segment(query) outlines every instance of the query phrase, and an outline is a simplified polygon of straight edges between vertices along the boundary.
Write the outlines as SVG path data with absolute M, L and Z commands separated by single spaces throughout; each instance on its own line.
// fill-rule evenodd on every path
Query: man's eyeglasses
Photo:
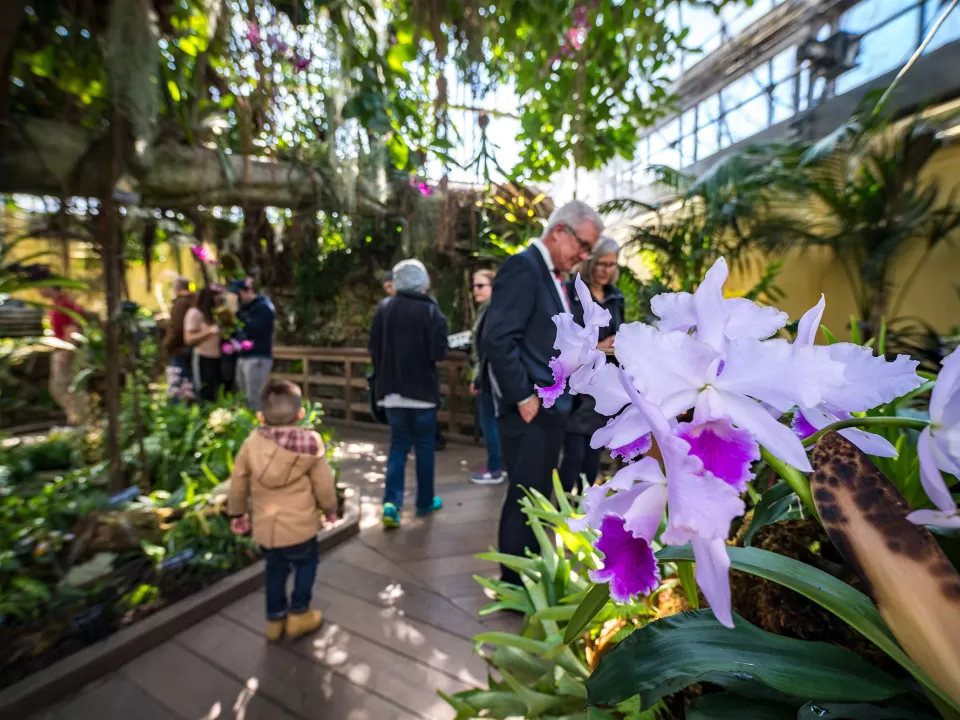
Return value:
M 589 254 L 592 250 L 593 246 L 580 237 L 571 227 L 564 225 L 565 230 L 569 234 L 577 241 L 582 252 Z
M 489 284 L 473 284 L 472 287 L 474 290 L 487 287 L 491 287 L 491 285 Z

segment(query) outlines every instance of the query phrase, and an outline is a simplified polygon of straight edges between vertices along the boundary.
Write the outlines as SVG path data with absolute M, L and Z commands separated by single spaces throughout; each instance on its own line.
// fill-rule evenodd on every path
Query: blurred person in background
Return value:
M 616 284 L 619 274 L 618 258 L 620 247 L 615 239 L 602 235 L 587 260 L 582 262 L 566 285 L 566 291 L 575 323 L 583 324 L 584 310 L 575 287 L 575 277 L 577 273 L 588 287 L 593 300 L 611 313 L 611 321 L 608 327 L 600 328 L 598 347 L 603 350 L 612 350 L 615 333 L 624 321 L 625 298 Z M 567 422 L 559 475 L 565 491 L 569 493 L 576 489 L 582 493 L 581 478 L 585 478 L 587 486 L 592 485 L 598 477 L 602 448 L 591 448 L 591 436 L 610 419 L 596 412 L 594 397 L 587 395 L 575 395 L 573 402 L 573 408 Z M 608 355 L 607 362 L 614 362 L 614 358 Z
M 272 350 L 276 313 L 274 306 L 269 298 L 256 292 L 252 276 L 241 280 L 233 280 L 227 290 L 237 296 L 237 318 L 239 326 L 238 338 L 242 344 L 236 368 L 235 383 L 238 390 L 244 394 L 248 408 L 253 411 L 259 411 L 261 393 L 269 378 L 273 362 Z
M 221 329 L 214 316 L 222 289 L 208 286 L 199 292 L 194 306 L 187 311 L 184 321 L 184 339 L 193 349 L 191 371 L 198 398 L 206 402 L 216 402 L 222 385 L 221 372 Z
M 503 481 L 502 460 L 499 433 L 492 392 L 489 381 L 485 382 L 481 371 L 482 361 L 479 344 L 486 312 L 492 293 L 493 282 L 496 274 L 494 270 L 480 270 L 473 274 L 472 287 L 473 297 L 478 306 L 477 316 L 472 329 L 471 358 L 471 377 L 470 394 L 477 399 L 479 420 L 487 453 L 487 463 L 483 469 L 472 474 L 471 481 L 476 484 L 498 484 Z
M 442 509 L 442 501 L 434 492 L 435 448 L 437 429 L 437 411 L 440 401 L 437 363 L 447 357 L 448 325 L 435 300 L 427 294 L 430 283 L 429 275 L 420 260 L 404 260 L 393 268 L 393 284 L 397 294 L 380 302 L 373 320 L 368 345 L 374 372 L 374 402 L 384 408 L 390 430 L 390 445 L 387 462 L 382 521 L 385 528 L 396 528 L 400 526 L 404 495 L 404 478 L 407 454 L 415 448 L 417 488 L 415 505 L 417 516 L 425 516 Z
M 74 378 L 75 346 L 72 335 L 79 330 L 85 314 L 81 306 L 62 287 L 55 286 L 43 289 L 39 292 L 52 306 L 49 313 L 49 321 L 54 338 L 60 342 L 60 347 L 56 347 L 51 354 L 49 389 L 50 395 L 65 413 L 68 425 L 75 426 L 83 423 L 86 413 L 85 396 L 77 390 L 71 388 Z
M 168 360 L 166 376 L 169 393 L 176 399 L 193 399 L 194 391 L 192 379 L 191 360 L 192 350 L 184 337 L 184 323 L 187 312 L 195 303 L 197 297 L 191 289 L 191 283 L 186 277 L 178 276 L 173 280 L 173 290 L 174 298 L 170 312 L 169 322 L 164 335 L 162 346 Z

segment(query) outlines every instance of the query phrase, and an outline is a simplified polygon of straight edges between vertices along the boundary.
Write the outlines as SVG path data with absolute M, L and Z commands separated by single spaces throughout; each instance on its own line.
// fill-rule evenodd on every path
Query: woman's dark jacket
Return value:
M 594 398 L 588 395 L 575 395 L 574 400 L 574 408 L 567 421 L 566 429 L 568 433 L 590 435 L 605 425 L 609 418 L 596 412 Z M 621 291 L 614 284 L 609 284 L 604 287 L 605 298 L 599 305 L 610 312 L 611 321 L 608 327 L 600 328 L 598 341 L 602 341 L 615 334 L 624 321 L 625 299 Z M 571 311 L 576 322 L 582 325 L 584 312 L 575 288 L 575 281 L 571 280 L 564 285 L 570 302 Z M 614 362 L 613 356 L 608 356 L 607 362 Z
M 385 299 L 379 304 L 372 323 L 368 345 L 374 368 L 374 394 L 377 402 L 393 392 L 405 398 L 440 404 L 439 385 L 436 363 L 447 358 L 448 347 L 448 323 L 434 300 L 426 294 L 402 291 Z

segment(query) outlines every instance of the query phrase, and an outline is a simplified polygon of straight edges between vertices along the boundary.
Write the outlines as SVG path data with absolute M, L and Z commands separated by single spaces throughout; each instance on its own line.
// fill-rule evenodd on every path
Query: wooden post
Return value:
M 349 422 L 354 420 L 352 405 L 353 391 L 352 383 L 353 371 L 353 362 L 348 356 L 344 360 L 345 374 L 344 372 L 345 382 L 344 391 L 343 395 L 345 404 L 345 419 Z

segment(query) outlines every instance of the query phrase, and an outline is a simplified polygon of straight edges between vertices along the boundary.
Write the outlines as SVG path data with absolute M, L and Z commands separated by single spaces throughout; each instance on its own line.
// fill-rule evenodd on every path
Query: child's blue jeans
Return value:
M 307 612 L 311 603 L 313 587 L 316 576 L 319 559 L 319 550 L 316 537 L 303 543 L 292 546 L 276 548 L 263 548 L 262 553 L 266 562 L 266 599 L 267 619 L 273 621 L 284 619 L 289 614 L 301 614 Z M 294 587 L 288 603 L 287 581 L 292 571 L 294 578 Z

